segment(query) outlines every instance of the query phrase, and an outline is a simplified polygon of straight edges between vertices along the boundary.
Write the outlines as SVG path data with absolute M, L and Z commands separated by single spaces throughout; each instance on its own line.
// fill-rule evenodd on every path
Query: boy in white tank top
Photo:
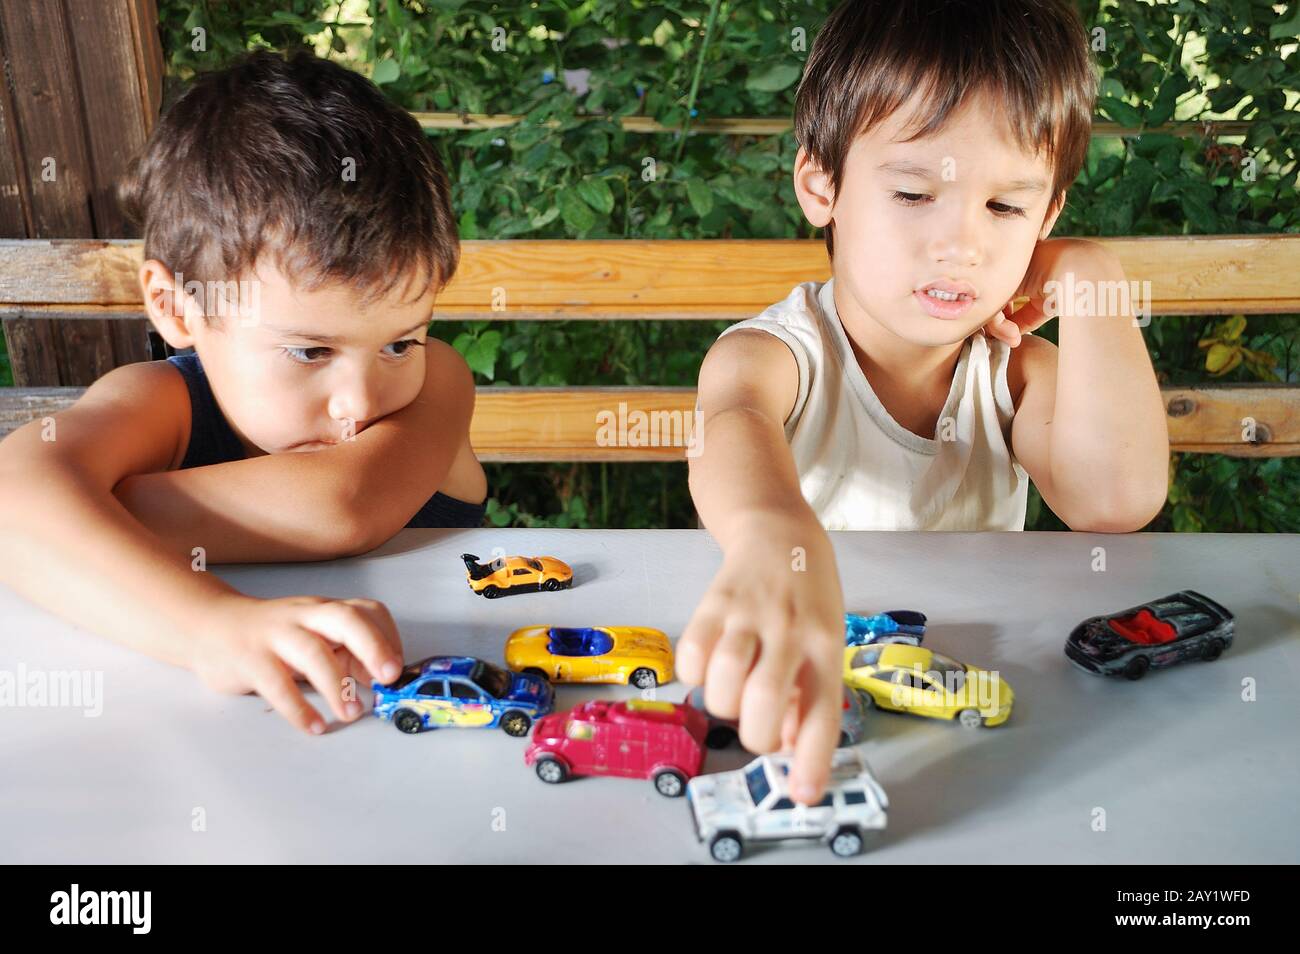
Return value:
M 1023 529 L 1029 479 L 1047 504 L 1074 530 L 1136 531 L 1160 511 L 1167 489 L 1168 440 L 1163 403 L 1133 310 L 1106 313 L 1060 295 L 1126 279 L 1114 255 L 1093 242 L 1048 238 L 1087 152 L 1097 82 L 1083 27 L 1071 0 L 849 0 L 832 14 L 816 38 L 796 97 L 794 189 L 808 222 L 825 230 L 834 279 L 798 285 L 786 300 L 724 331 L 703 362 L 699 380 L 700 454 L 691 459 L 690 486 L 700 517 L 724 549 L 723 565 L 677 645 L 677 668 L 685 682 L 705 685 L 705 704 L 716 716 L 739 719 L 741 740 L 753 752 L 795 749 L 791 794 L 805 804 L 820 799 L 840 729 L 843 598 L 827 529 Z M 1060 349 L 1030 332 L 1057 316 Z M 1092 294 L 1091 304 L 1109 305 L 1109 296 Z

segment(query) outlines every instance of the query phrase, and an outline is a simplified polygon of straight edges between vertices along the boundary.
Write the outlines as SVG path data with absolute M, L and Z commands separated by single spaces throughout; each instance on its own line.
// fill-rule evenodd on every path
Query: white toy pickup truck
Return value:
M 707 843 L 713 859 L 724 863 L 740 859 L 748 842 L 812 839 L 827 844 L 836 856 L 849 857 L 862 852 L 866 833 L 886 827 L 888 800 L 859 749 L 842 747 L 834 753 L 828 790 L 819 804 L 805 807 L 789 798 L 787 778 L 792 759 L 782 755 L 759 756 L 741 770 L 697 776 L 689 781 L 686 792 L 700 842 Z

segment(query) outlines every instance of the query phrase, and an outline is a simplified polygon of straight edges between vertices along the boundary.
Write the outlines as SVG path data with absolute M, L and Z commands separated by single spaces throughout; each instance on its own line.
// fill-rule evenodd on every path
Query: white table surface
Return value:
M 978 729 L 898 714 L 872 712 L 864 751 L 892 803 L 882 842 L 856 863 L 1081 862 L 1085 863 L 1300 862 L 1300 537 L 1279 535 L 845 532 L 832 534 L 851 610 L 918 609 L 930 616 L 925 645 L 1005 676 L 1017 694 L 1011 721 L 998 729 Z M 255 697 L 212 694 L 189 673 L 135 654 L 60 621 L 0 586 L 0 671 L 102 671 L 102 714 L 93 717 L 73 708 L 0 707 L 0 862 L 560 862 L 713 863 L 695 839 L 685 799 L 663 799 L 647 781 L 594 777 L 548 787 L 523 765 L 525 741 L 491 730 L 447 730 L 407 736 L 369 715 L 315 738 L 301 734 Z M 649 625 L 677 638 L 721 559 L 714 541 L 701 531 L 408 530 L 366 557 L 328 563 L 210 568 L 246 592 L 267 597 L 300 594 L 377 598 L 392 609 L 410 661 L 434 654 L 466 653 L 500 663 L 505 636 L 521 625 Z M 1086 616 L 1118 610 L 1184 588 L 1200 589 L 1236 613 L 1236 643 L 1218 660 L 1153 672 L 1139 682 L 1090 676 L 1069 665 L 1062 652 L 1067 631 Z M 557 555 L 575 568 L 575 586 L 567 591 L 484 600 L 468 591 L 460 552 L 489 556 L 497 546 L 509 554 Z M 843 864 L 821 845 L 755 848 L 744 863 L 807 862 Z M 597 696 L 630 697 L 627 687 L 558 687 L 559 709 Z M 735 748 L 707 755 L 707 770 L 739 768 L 749 757 Z M 687 687 L 673 682 L 658 697 L 678 701 Z M 1093 571 L 1096 546 L 1105 547 L 1106 571 Z M 1243 681 L 1253 679 L 1256 701 L 1243 701 Z M 1097 808 L 1105 811 L 1105 831 L 1093 830 Z

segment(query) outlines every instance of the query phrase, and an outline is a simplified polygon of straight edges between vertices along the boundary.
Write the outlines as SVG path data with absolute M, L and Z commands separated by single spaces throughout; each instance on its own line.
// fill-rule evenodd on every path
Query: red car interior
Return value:
M 1131 642 L 1147 645 L 1166 643 L 1175 640 L 1176 633 L 1173 626 L 1156 618 L 1149 610 L 1143 609 L 1131 616 L 1109 619 L 1108 624 L 1112 630 Z

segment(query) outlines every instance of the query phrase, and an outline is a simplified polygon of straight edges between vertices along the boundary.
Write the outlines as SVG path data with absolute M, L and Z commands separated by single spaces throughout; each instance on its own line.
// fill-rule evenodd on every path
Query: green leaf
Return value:
M 494 378 L 495 363 L 501 339 L 500 331 L 487 331 L 469 345 L 464 355 L 465 359 L 471 370 L 486 377 L 490 380 Z
M 1220 373 L 1227 370 L 1235 355 L 1239 358 L 1239 349 L 1233 346 L 1222 343 L 1216 343 L 1209 348 L 1206 357 L 1206 370 L 1213 374 Z
M 577 192 L 584 202 L 602 214 L 607 215 L 612 212 L 614 205 L 614 196 L 607 183 L 603 178 L 585 178 L 578 183 L 576 187 Z
M 541 229 L 559 216 L 560 210 L 558 206 L 551 206 L 550 208 L 534 216 L 530 220 L 530 224 L 533 229 Z
M 1113 97 L 1101 97 L 1098 102 L 1098 109 L 1104 116 L 1126 128 L 1139 128 L 1142 124 L 1141 114 L 1131 105 Z
M 383 59 L 375 65 L 372 80 L 378 86 L 396 81 L 400 76 L 400 67 L 394 59 Z
M 590 229 L 596 224 L 596 217 L 593 211 L 579 196 L 578 192 L 571 188 L 565 188 L 558 194 L 558 205 L 562 216 L 566 224 L 575 231 L 581 233 Z
M 1280 20 L 1272 25 L 1269 30 L 1269 38 L 1274 40 L 1300 37 L 1300 3 L 1296 5 L 1289 20 Z
M 687 192 L 689 201 L 692 208 L 701 218 L 709 214 L 713 207 L 713 192 L 706 183 L 697 178 L 692 178 L 687 181 Z
M 796 62 L 775 61 L 750 72 L 746 80 L 746 88 L 751 91 L 768 92 L 778 92 L 787 88 L 798 80 L 802 72 L 802 65 Z

